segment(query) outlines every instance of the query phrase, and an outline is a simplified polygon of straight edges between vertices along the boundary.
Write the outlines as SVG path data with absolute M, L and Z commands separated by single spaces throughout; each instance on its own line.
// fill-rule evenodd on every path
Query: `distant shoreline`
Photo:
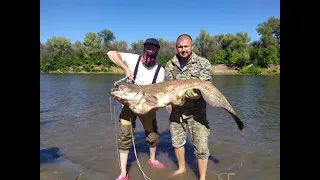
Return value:
M 45 72 L 41 72 L 39 73 L 46 74 L 123 74 L 123 70 L 118 67 L 111 67 L 109 71 L 103 71 L 100 66 L 96 66 L 94 72 L 90 72 L 84 71 L 83 70 L 78 72 L 71 69 L 69 71 L 65 71 L 65 72 L 59 70 L 55 71 Z M 251 75 L 249 74 L 242 74 L 240 73 L 238 68 L 234 67 L 229 67 L 226 65 L 214 65 L 212 69 L 213 69 L 213 75 Z M 267 68 L 263 69 L 262 73 L 259 75 L 280 75 L 280 65 L 271 65 Z

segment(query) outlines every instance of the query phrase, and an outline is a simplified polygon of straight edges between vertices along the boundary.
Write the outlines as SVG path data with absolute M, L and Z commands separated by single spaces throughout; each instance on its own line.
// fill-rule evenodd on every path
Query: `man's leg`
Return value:
M 121 176 L 125 177 L 127 173 L 126 168 L 128 157 L 128 153 L 126 152 L 122 152 L 118 153 L 120 154 L 120 159 L 121 171 L 120 176 Z
M 204 158 L 206 159 L 198 159 L 198 164 L 200 177 L 199 180 L 205 180 L 206 178 L 206 173 L 208 161 L 208 158 Z
M 209 129 L 204 125 L 198 122 L 193 119 L 189 119 L 191 120 L 188 120 L 188 124 L 190 124 L 189 129 L 191 137 L 192 142 L 194 146 L 194 153 L 196 157 L 198 160 L 198 164 L 199 170 L 200 180 L 205 180 L 206 178 L 206 173 L 208 161 L 208 158 L 210 154 L 208 146 L 208 137 L 210 134 L 210 129 Z
M 121 172 L 119 177 L 117 178 L 119 179 L 123 178 L 127 176 L 127 169 L 126 171 L 128 157 L 129 149 L 130 149 L 132 145 L 132 141 L 133 133 L 135 126 L 135 121 L 136 117 L 128 108 L 124 106 L 121 113 L 120 114 L 120 129 L 118 135 L 118 144 L 120 160 Z
M 186 171 L 185 160 L 185 150 L 184 146 L 182 146 L 178 148 L 174 148 L 174 150 L 178 163 L 178 170 L 177 170 L 172 174 L 175 175 L 176 175 L 184 173 Z
M 132 139 L 133 133 L 131 128 L 132 126 L 130 121 L 122 119 L 120 119 L 121 126 L 120 127 L 120 131 L 118 135 L 118 140 L 120 159 L 121 173 L 120 175 L 124 177 L 126 176 L 127 172 L 126 168 L 127 164 L 129 150 L 131 147 L 132 143 Z
M 155 157 L 156 155 L 156 149 L 159 142 L 159 135 L 157 129 L 158 129 L 157 125 L 156 116 L 156 112 L 154 111 L 152 111 L 146 115 L 140 116 L 139 117 L 145 130 L 146 136 L 146 141 L 149 147 L 150 157 L 148 163 L 157 168 L 164 168 L 164 166 L 161 162 L 157 161 Z
M 178 163 L 178 170 L 174 171 L 170 176 L 174 176 L 182 174 L 185 172 L 186 172 L 185 159 L 185 150 L 184 145 L 186 142 L 187 135 L 186 131 L 184 127 L 186 127 L 186 124 L 182 122 L 183 123 L 174 122 L 170 122 L 170 131 L 172 139 L 172 144 L 174 148 L 174 150 Z

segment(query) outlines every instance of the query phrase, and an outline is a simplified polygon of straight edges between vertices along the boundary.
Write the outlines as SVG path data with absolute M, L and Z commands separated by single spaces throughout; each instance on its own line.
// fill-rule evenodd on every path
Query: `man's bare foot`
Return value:
M 185 172 L 186 174 L 186 169 L 180 169 L 182 170 L 179 169 L 170 174 L 169 175 L 168 177 L 170 178 L 174 178 L 172 177 L 183 175 Z

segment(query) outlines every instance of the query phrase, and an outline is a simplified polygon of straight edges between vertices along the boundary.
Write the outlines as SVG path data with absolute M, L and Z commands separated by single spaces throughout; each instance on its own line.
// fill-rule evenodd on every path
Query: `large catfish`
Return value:
M 118 101 L 123 104 L 128 106 L 131 110 L 137 114 L 145 114 L 152 110 L 152 109 L 164 107 L 171 104 L 182 106 L 185 101 L 185 92 L 190 89 L 196 89 L 200 91 L 202 96 L 206 102 L 210 105 L 214 107 L 220 107 L 225 109 L 233 118 L 236 122 L 240 130 L 244 129 L 243 128 L 243 123 L 236 114 L 233 108 L 228 101 L 220 91 L 209 81 L 200 80 L 196 79 L 188 80 L 175 80 L 167 81 L 149 85 L 136 85 L 134 84 L 121 82 L 115 83 L 115 87 L 111 90 L 110 95 Z

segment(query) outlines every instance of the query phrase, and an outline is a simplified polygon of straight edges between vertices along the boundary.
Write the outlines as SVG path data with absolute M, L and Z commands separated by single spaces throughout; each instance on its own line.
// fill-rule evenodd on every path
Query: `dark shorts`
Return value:
M 145 115 L 141 115 L 137 116 L 135 113 L 130 110 L 127 106 L 123 106 L 122 110 L 120 114 L 120 124 L 121 122 L 120 129 L 118 135 L 118 147 L 120 152 L 124 152 L 128 153 L 132 145 L 132 138 L 133 134 L 136 124 L 135 120 L 139 117 L 140 120 L 145 130 L 146 136 L 146 141 L 149 147 L 155 147 L 158 145 L 159 141 L 159 135 L 157 131 L 158 127 L 157 128 L 156 115 L 156 111 L 152 111 L 149 113 Z

